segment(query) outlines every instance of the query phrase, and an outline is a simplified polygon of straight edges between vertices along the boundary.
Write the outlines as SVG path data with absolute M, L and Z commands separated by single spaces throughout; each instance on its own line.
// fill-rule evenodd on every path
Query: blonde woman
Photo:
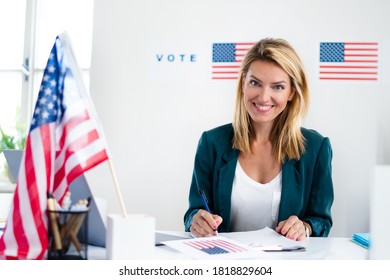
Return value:
M 224 125 L 205 132 L 200 138 L 195 158 L 193 176 L 189 196 L 189 207 L 184 216 L 185 229 L 196 236 L 217 235 L 217 230 L 222 232 L 255 230 L 269 227 L 293 240 L 302 240 L 309 236 L 328 236 L 332 224 L 331 209 L 334 197 L 331 171 L 332 151 L 329 139 L 315 131 L 301 127 L 303 118 L 308 110 L 309 100 L 309 91 L 306 77 L 300 58 L 290 44 L 284 40 L 267 38 L 260 41 L 246 54 L 240 70 L 233 123 Z M 203 198 L 207 198 L 206 206 Z

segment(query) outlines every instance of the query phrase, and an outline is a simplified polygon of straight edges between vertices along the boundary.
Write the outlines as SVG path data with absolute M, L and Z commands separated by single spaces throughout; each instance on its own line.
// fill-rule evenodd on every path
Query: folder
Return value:
M 361 246 L 367 249 L 369 248 L 370 242 L 370 234 L 368 233 L 354 233 L 352 237 L 352 241 Z

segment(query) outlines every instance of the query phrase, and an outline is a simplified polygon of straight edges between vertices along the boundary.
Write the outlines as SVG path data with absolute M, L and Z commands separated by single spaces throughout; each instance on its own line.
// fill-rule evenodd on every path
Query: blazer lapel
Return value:
M 295 160 L 289 160 L 283 164 L 282 169 L 282 190 L 280 206 L 279 211 L 279 221 L 286 220 L 289 216 L 294 215 L 298 215 L 301 208 L 302 202 L 302 192 L 301 175 L 297 167 L 298 162 Z
M 219 168 L 218 193 L 218 197 L 220 209 L 219 210 L 219 214 L 223 219 L 223 228 L 226 232 L 230 227 L 230 220 L 231 202 L 231 198 L 232 186 L 235 174 L 235 170 L 239 153 L 238 150 L 233 149 L 229 147 L 224 153 L 222 157 L 221 167 Z

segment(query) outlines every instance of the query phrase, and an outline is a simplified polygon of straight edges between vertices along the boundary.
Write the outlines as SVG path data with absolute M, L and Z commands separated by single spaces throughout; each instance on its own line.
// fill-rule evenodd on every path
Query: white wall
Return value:
M 93 100 L 105 131 L 128 213 L 146 213 L 157 217 L 157 229 L 183 230 L 182 218 L 187 206 L 187 197 L 196 145 L 202 131 L 231 121 L 236 84 L 234 81 L 211 81 L 211 43 L 256 41 L 264 37 L 282 37 L 290 41 L 301 55 L 309 75 L 312 96 L 311 109 L 304 126 L 313 128 L 330 137 L 334 152 L 333 168 L 335 199 L 333 210 L 334 224 L 331 236 L 351 236 L 353 232 L 367 231 L 369 224 L 369 199 L 372 171 L 378 155 L 390 149 L 386 143 L 380 140 L 377 152 L 377 112 L 381 112 L 381 130 L 389 138 L 389 114 L 384 112 L 385 103 L 389 104 L 389 81 L 385 80 L 389 73 L 389 35 L 386 29 L 389 24 L 388 12 L 390 8 L 389 1 L 348 1 L 332 0 L 310 1 L 302 0 L 296 1 L 284 0 L 274 1 L 244 0 L 240 1 L 208 0 L 188 1 L 178 0 L 156 1 L 96 0 L 95 5 L 91 83 L 90 87 Z M 379 43 L 380 55 L 379 82 L 327 82 L 318 80 L 319 43 L 329 41 L 374 41 Z M 108 212 L 121 212 L 106 163 L 90 172 L 89 181 L 96 195 L 108 199 Z M 176 54 L 176 59 L 173 63 L 163 59 L 158 63 L 156 55 Z M 191 54 L 195 54 L 195 63 L 188 60 Z M 183 61 L 177 58 L 179 54 L 185 54 Z

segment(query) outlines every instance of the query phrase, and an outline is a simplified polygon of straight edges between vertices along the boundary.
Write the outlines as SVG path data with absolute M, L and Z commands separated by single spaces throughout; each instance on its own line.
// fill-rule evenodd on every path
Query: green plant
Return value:
M 25 146 L 26 138 L 25 134 L 24 136 L 25 130 L 25 126 L 19 123 L 16 127 L 16 135 L 6 134 L 0 126 L 0 132 L 1 136 L 0 141 L 0 154 L 4 151 L 2 150 L 11 149 L 19 149 L 23 150 Z M 13 178 L 11 173 L 9 171 L 8 165 L 3 156 L 1 159 L 0 157 L 0 177 L 6 178 L 13 183 L 15 182 L 15 178 Z
M 21 129 L 16 129 L 17 133 L 17 135 L 15 136 L 6 134 L 0 126 L 1 139 L 0 140 L 0 154 L 3 150 L 8 149 L 24 149 L 25 145 L 26 138 L 22 133 Z

